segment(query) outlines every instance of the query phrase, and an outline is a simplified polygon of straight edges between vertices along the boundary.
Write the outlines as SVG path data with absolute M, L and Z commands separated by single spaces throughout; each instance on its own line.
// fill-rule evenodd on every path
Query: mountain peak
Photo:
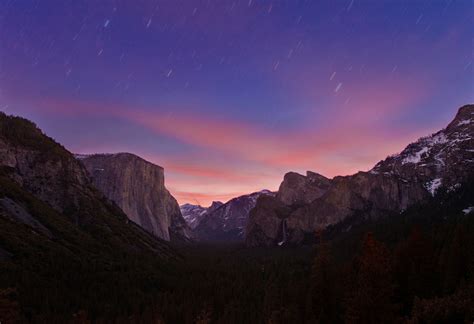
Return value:
M 220 201 L 213 201 L 209 207 L 209 209 L 217 208 L 223 205 L 224 203 Z
M 474 104 L 466 104 L 458 109 L 458 112 L 456 116 L 468 114 L 473 115 L 474 113 Z
M 472 123 L 474 123 L 474 104 L 468 104 L 470 105 L 465 105 L 460 108 L 459 109 L 455 117 L 451 123 L 450 123 L 446 129 L 446 130 L 450 131 L 454 128 L 463 127 L 468 125 Z
M 314 181 L 325 181 L 329 180 L 328 178 L 316 172 L 311 171 L 307 171 L 306 173 L 306 177 L 313 180 Z
M 302 242 L 306 235 L 321 227 L 337 224 L 354 216 L 361 217 L 377 217 L 386 215 L 387 211 L 398 213 L 417 203 L 427 201 L 437 194 L 438 190 L 455 191 L 473 178 L 474 148 L 474 105 L 465 105 L 459 109 L 455 117 L 447 127 L 433 134 L 423 137 L 408 145 L 402 152 L 390 156 L 378 163 L 368 172 L 359 172 L 351 176 L 339 177 L 330 180 L 309 171 L 306 177 L 292 171 L 285 175 L 275 199 L 261 200 L 255 207 L 249 222 L 246 240 L 249 246 L 275 244 L 281 241 L 281 233 L 290 233 L 290 241 Z M 286 205 L 289 209 L 283 213 L 276 212 L 281 209 L 281 204 Z

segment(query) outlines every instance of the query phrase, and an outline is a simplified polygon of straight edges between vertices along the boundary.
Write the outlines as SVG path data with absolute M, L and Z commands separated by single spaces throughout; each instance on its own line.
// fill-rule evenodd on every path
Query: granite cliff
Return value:
M 87 169 L 95 186 L 107 197 L 118 205 L 127 216 L 131 220 L 154 235 L 165 240 L 188 240 L 191 236 L 190 229 L 182 216 L 178 203 L 165 187 L 164 169 L 137 156 L 129 153 L 119 153 L 117 154 L 105 154 L 83 155 L 77 156 Z
M 293 173 L 287 173 L 276 196 L 259 199 L 255 208 L 251 211 L 246 233 L 246 242 L 248 246 L 271 245 L 289 243 L 301 243 L 316 230 L 353 218 L 374 219 L 388 214 L 399 213 L 414 204 L 423 202 L 433 198 L 439 190 L 455 190 L 474 177 L 474 105 L 467 105 L 460 108 L 453 121 L 444 129 L 408 145 L 401 153 L 393 155 L 378 163 L 369 172 L 362 172 L 349 176 L 340 176 L 330 179 L 308 171 L 307 177 Z

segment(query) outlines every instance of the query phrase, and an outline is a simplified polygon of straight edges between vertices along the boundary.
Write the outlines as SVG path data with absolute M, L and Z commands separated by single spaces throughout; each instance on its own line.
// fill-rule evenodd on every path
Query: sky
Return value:
M 236 196 L 264 189 L 277 190 L 286 172 L 311 170 L 330 177 L 368 170 L 386 156 L 400 151 L 410 142 L 445 127 L 461 105 L 474 102 L 474 2 L 450 0 L 369 1 L 351 0 L 309 1 L 139 0 L 0 0 L 0 111 L 32 119 L 47 134 L 75 153 L 131 152 L 164 167 L 166 185 L 179 202 L 208 205 L 214 200 L 225 201 Z

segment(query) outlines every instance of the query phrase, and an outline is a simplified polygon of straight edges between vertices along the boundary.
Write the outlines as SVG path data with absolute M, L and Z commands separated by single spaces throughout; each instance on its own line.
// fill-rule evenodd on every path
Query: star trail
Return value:
M 472 1 L 256 1 L 222 1 L 76 0 L 4 1 L 0 1 L 0 110 L 32 119 L 47 133 L 75 153 L 132 152 L 164 167 L 167 186 L 179 201 L 207 205 L 214 200 L 225 200 L 237 195 L 264 189 L 276 190 L 285 172 L 313 170 L 327 176 L 344 175 L 368 169 L 389 154 L 402 150 L 405 144 L 446 124 L 459 106 L 474 100 L 473 62 L 474 12 Z

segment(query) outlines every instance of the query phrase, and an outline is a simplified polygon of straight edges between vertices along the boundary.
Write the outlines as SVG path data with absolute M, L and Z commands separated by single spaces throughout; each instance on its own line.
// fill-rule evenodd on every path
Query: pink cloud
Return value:
M 42 105 L 44 111 L 70 116 L 85 115 L 104 117 L 115 116 L 143 126 L 158 134 L 169 136 L 188 144 L 209 148 L 244 159 L 285 167 L 321 159 L 321 155 L 335 153 L 348 148 L 348 144 L 355 143 L 386 142 L 386 138 L 382 139 L 380 135 L 387 135 L 383 129 L 387 122 L 386 116 L 392 117 L 403 111 L 398 107 L 410 105 L 410 96 L 399 100 L 395 94 L 391 95 L 392 99 L 380 93 L 370 100 L 368 94 L 361 94 L 357 103 L 350 107 L 334 108 L 327 117 L 327 121 L 314 120 L 315 123 L 326 125 L 315 130 L 309 129 L 281 132 L 274 129 L 263 130 L 259 125 L 234 121 L 229 119 L 206 116 L 197 116 L 177 109 L 171 116 L 160 111 L 168 111 L 173 109 L 160 107 L 156 113 L 133 107 L 125 107 L 117 105 L 104 105 L 76 102 L 44 101 Z M 364 127 L 366 123 L 371 124 L 370 116 L 379 111 L 380 128 L 374 127 L 370 128 Z
M 372 98 L 368 92 L 357 91 L 354 86 L 355 100 L 352 106 L 336 109 L 338 101 L 333 102 L 333 110 L 326 116 L 327 120 L 313 120 L 320 127 L 312 129 L 308 127 L 296 130 L 281 132 L 274 128 L 265 130 L 258 124 L 246 123 L 215 116 L 194 115 L 184 110 L 197 111 L 192 109 L 171 109 L 161 107 L 153 111 L 132 107 L 116 105 L 101 105 L 93 103 L 65 102 L 53 100 L 43 101 L 41 105 L 45 112 L 70 116 L 88 116 L 102 118 L 117 117 L 142 126 L 159 135 L 163 135 L 202 149 L 203 153 L 211 152 L 222 157 L 221 161 L 189 157 L 185 162 L 142 154 L 153 162 L 164 166 L 167 171 L 167 182 L 181 203 L 196 198 L 205 203 L 217 199 L 229 198 L 233 195 L 267 188 L 276 189 L 284 173 L 291 170 L 302 172 L 309 170 L 317 171 L 327 176 L 350 174 L 359 170 L 367 170 L 385 156 L 400 150 L 410 141 L 426 130 L 417 130 L 403 134 L 399 131 L 385 129 L 388 121 L 402 112 L 418 99 L 415 91 L 406 95 L 394 92 L 368 90 L 375 92 Z M 200 192 L 193 192 L 182 188 L 194 188 Z M 225 168 L 222 161 L 231 161 Z M 238 165 L 252 165 L 252 169 Z M 170 115 L 162 111 L 175 111 Z M 378 117 L 373 116 L 373 112 L 378 112 Z M 379 117 L 379 126 L 375 126 Z
M 191 192 L 174 190 L 173 193 L 175 197 L 181 204 L 187 202 L 194 204 L 198 204 L 202 206 L 209 206 L 213 201 L 217 201 L 226 202 L 231 199 L 249 193 L 247 192 L 233 192 L 225 194 L 214 194 Z

